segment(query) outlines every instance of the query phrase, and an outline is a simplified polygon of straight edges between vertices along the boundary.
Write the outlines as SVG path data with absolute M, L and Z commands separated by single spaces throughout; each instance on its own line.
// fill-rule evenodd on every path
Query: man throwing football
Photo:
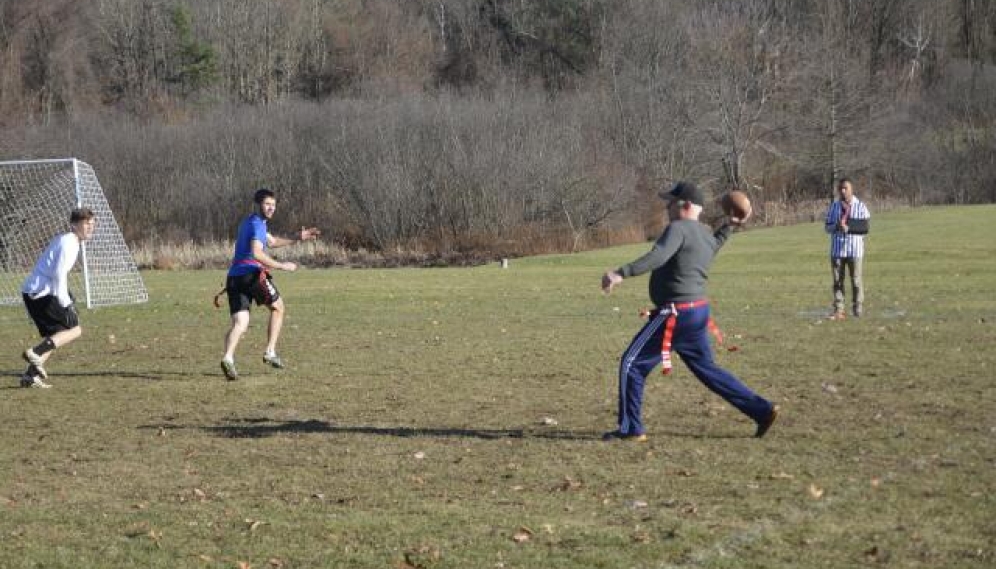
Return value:
M 660 196 L 667 201 L 668 224 L 650 252 L 616 270 L 606 272 L 602 278 L 603 291 L 608 293 L 625 279 L 650 272 L 650 295 L 655 307 L 650 313 L 648 321 L 631 342 L 621 358 L 619 372 L 617 429 L 604 435 L 606 440 L 646 441 L 647 437 L 641 416 L 645 379 L 652 369 L 661 363 L 665 374 L 671 371 L 671 351 L 676 352 L 696 377 L 708 388 L 753 420 L 756 425 L 755 437 L 763 437 L 777 418 L 778 408 L 752 391 L 735 376 L 717 365 L 713 358 L 708 332 L 715 329 L 710 317 L 710 308 L 705 292 L 708 270 L 716 254 L 730 235 L 733 225 L 742 225 L 750 213 L 741 219 L 733 216 L 714 232 L 698 221 L 704 205 L 703 192 L 692 183 L 680 182 Z

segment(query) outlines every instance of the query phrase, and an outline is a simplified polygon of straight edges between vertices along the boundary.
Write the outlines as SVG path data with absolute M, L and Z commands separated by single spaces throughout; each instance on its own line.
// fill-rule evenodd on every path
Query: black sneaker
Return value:
M 757 423 L 757 429 L 755 435 L 756 438 L 760 438 L 764 436 L 775 422 L 777 418 L 780 408 L 778 405 L 774 405 L 768 415 L 764 420 Z
M 617 430 L 603 433 L 602 440 L 606 442 L 619 441 L 638 442 L 640 443 L 648 441 L 648 437 L 645 433 L 635 434 L 624 434 Z

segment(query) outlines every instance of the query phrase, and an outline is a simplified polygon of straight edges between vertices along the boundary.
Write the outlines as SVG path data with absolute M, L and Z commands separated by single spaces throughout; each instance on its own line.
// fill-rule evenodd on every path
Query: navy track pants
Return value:
M 735 376 L 717 365 L 714 361 L 708 331 L 710 310 L 708 304 L 697 307 L 676 311 L 672 335 L 672 349 L 705 386 L 756 422 L 763 420 L 771 413 L 772 403 L 753 392 Z M 661 350 L 666 320 L 672 316 L 672 308 L 663 308 L 652 316 L 631 342 L 621 359 L 619 377 L 618 428 L 623 435 L 636 435 L 646 432 L 641 417 L 645 381 L 650 372 L 662 362 Z

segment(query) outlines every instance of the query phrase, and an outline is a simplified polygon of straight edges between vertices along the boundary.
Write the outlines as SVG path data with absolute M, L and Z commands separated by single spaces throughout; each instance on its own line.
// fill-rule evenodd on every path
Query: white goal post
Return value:
M 78 298 L 81 293 L 88 308 L 145 302 L 149 299 L 145 286 L 92 167 L 87 163 L 71 158 L 47 160 L 0 161 L 0 305 L 21 305 L 21 286 L 40 255 L 54 236 L 70 230 L 69 218 L 72 208 L 87 207 L 94 211 L 97 220 L 93 237 L 82 246 L 77 266 L 80 270 L 71 272 L 70 288 Z

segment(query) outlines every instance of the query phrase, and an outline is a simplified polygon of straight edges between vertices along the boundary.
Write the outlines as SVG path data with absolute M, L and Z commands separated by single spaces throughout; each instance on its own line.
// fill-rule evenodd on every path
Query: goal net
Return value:
M 76 268 L 70 274 L 70 288 L 79 303 L 84 300 L 88 308 L 144 302 L 148 300 L 147 292 L 137 268 L 92 167 L 86 163 L 75 159 L 0 162 L 0 305 L 21 304 L 21 286 L 40 255 L 56 235 L 70 230 L 69 218 L 72 208 L 87 207 L 94 211 L 97 221 L 92 239 L 83 244 Z

